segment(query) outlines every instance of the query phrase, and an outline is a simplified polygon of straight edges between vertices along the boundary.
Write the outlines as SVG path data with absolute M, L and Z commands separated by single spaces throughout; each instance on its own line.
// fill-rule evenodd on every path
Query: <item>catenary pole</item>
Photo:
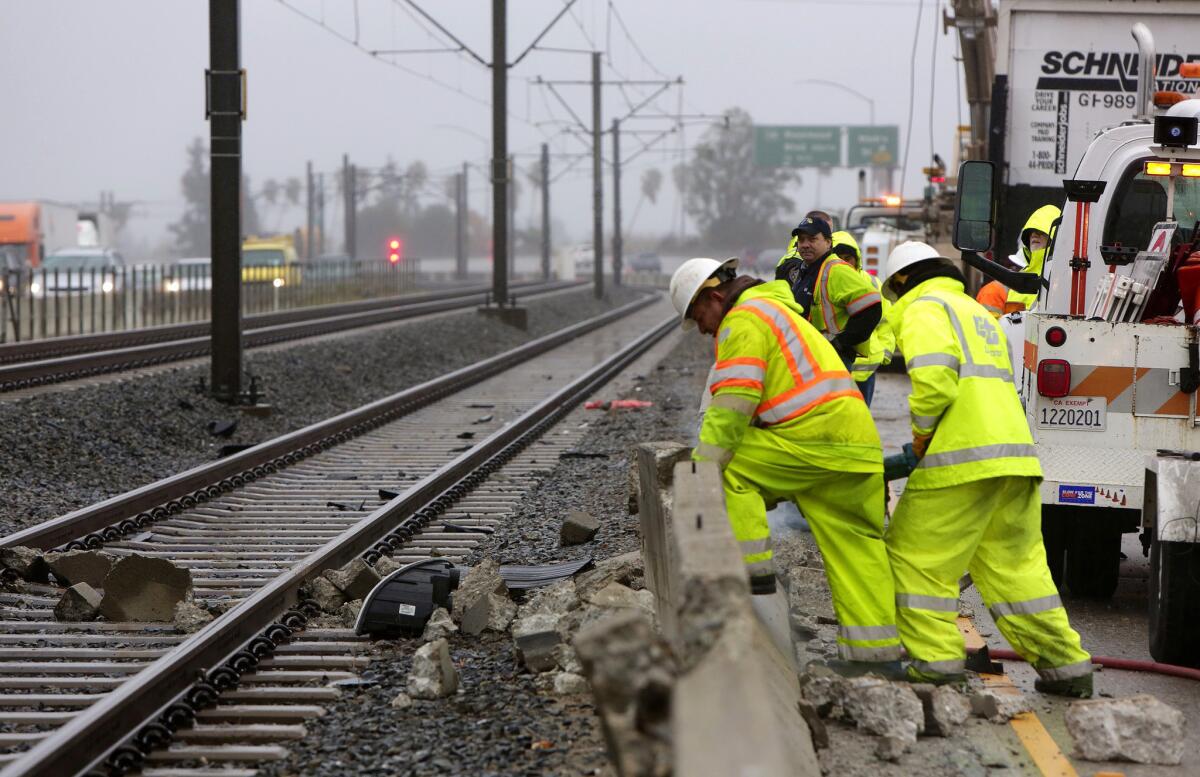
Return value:
M 593 217 L 594 295 L 598 299 L 603 297 L 603 214 L 602 210 L 603 200 L 603 187 L 601 163 L 601 52 L 592 52 L 592 145 L 593 167 Z
M 613 229 L 612 248 L 613 286 L 619 286 L 621 281 L 623 241 L 621 222 L 621 194 L 620 183 L 621 169 L 620 146 L 620 119 L 614 118 L 612 124 L 613 150 Z
M 550 199 L 549 192 L 550 158 L 548 143 L 542 143 L 541 148 L 541 184 L 542 206 L 541 252 L 542 274 L 543 279 L 549 279 L 551 271 Z
M 508 248 L 509 244 L 508 195 L 507 101 L 506 0 L 492 0 L 492 103 L 493 147 L 491 165 L 493 204 L 493 286 L 492 295 L 494 304 L 501 306 L 508 304 Z

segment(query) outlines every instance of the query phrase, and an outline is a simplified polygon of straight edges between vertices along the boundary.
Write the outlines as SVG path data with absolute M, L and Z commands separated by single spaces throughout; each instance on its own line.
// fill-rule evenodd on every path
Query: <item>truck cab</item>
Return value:
M 299 285 L 301 278 L 301 270 L 293 239 L 289 234 L 280 236 L 250 236 L 242 243 L 242 283 L 255 283 L 270 284 L 276 288 Z

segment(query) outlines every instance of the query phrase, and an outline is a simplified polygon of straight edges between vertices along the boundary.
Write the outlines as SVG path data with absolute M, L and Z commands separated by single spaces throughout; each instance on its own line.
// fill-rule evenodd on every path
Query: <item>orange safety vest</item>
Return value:
M 1009 289 L 997 280 L 993 280 L 982 287 L 975 300 L 996 318 L 1008 313 L 1023 311 L 1027 308 L 1023 302 L 1008 302 Z

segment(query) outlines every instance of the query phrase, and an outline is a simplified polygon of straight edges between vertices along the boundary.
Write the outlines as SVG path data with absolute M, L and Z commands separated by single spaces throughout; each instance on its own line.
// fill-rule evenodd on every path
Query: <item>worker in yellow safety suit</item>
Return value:
M 705 413 L 693 459 L 716 462 L 721 468 L 728 516 L 748 570 L 753 593 L 770 595 L 775 589 L 775 568 L 765 506 L 786 499 L 795 503 L 807 518 L 821 551 L 839 625 L 837 641 L 842 661 L 867 663 L 875 671 L 899 671 L 899 642 L 895 626 L 892 578 L 883 541 L 884 488 L 880 439 L 865 403 L 833 347 L 805 319 L 786 282 L 768 282 L 736 274 L 737 258 L 723 261 L 699 258 L 684 263 L 670 280 L 670 295 L 685 328 L 695 328 L 716 339 L 716 361 L 708 389 L 713 398 Z
M 1040 675 L 1035 687 L 1044 692 L 1085 698 L 1092 694 L 1092 664 L 1070 624 L 1049 571 L 1041 533 L 1040 467 L 1022 405 L 1015 391 L 1006 336 L 985 309 L 964 293 L 964 279 L 955 265 L 924 243 L 906 242 L 895 248 L 887 260 L 885 289 L 897 296 L 890 315 L 913 387 L 909 398 L 914 452 L 919 459 L 887 529 L 886 540 L 894 574 L 899 632 L 911 662 L 907 670 L 911 679 L 937 683 L 962 681 L 964 669 L 964 640 L 956 626 L 960 575 L 968 570 L 1004 637 Z
M 807 217 L 793 231 L 795 250 L 784 256 L 776 268 L 775 279 L 787 281 L 796 301 L 804 311 L 809 322 L 830 341 L 848 369 L 861 357 L 870 356 L 872 334 L 882 319 L 881 295 L 866 277 L 834 253 L 830 225 L 822 219 Z
M 869 407 L 873 396 L 875 381 L 875 372 L 881 367 L 890 363 L 895 345 L 895 338 L 887 318 L 891 302 L 881 297 L 882 316 L 867 345 L 867 354 L 858 356 L 850 367 L 851 373 L 857 383 Z M 850 264 L 867 280 L 876 291 L 882 291 L 882 284 L 878 277 L 869 273 L 862 267 L 861 252 L 857 242 L 849 232 L 837 231 L 831 235 L 832 251 L 837 257 Z
M 1046 253 L 1061 216 L 1061 210 L 1053 205 L 1046 205 L 1036 210 L 1029 218 L 1021 231 L 1018 252 L 1008 257 L 1008 261 L 1022 271 L 1042 276 Z M 982 287 L 975 299 L 996 318 L 1009 313 L 1034 309 L 1038 294 L 1022 294 L 1011 289 L 994 279 Z

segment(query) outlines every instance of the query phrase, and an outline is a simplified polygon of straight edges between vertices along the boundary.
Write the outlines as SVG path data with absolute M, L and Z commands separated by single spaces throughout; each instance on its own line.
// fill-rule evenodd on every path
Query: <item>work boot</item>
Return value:
M 954 687 L 960 690 L 965 689 L 967 682 L 966 673 L 959 673 L 947 674 L 921 671 L 910 665 L 906 667 L 905 679 L 910 682 Z
M 1066 697 L 1086 699 L 1093 697 L 1093 674 L 1089 673 L 1083 676 L 1061 680 L 1047 680 L 1039 678 L 1035 682 L 1035 690 L 1041 693 Z
M 810 665 L 815 664 L 824 666 L 841 676 L 847 678 L 858 677 L 873 674 L 893 682 L 902 682 L 906 680 L 904 668 L 900 661 L 856 661 L 833 658 L 828 660 L 810 662 Z

